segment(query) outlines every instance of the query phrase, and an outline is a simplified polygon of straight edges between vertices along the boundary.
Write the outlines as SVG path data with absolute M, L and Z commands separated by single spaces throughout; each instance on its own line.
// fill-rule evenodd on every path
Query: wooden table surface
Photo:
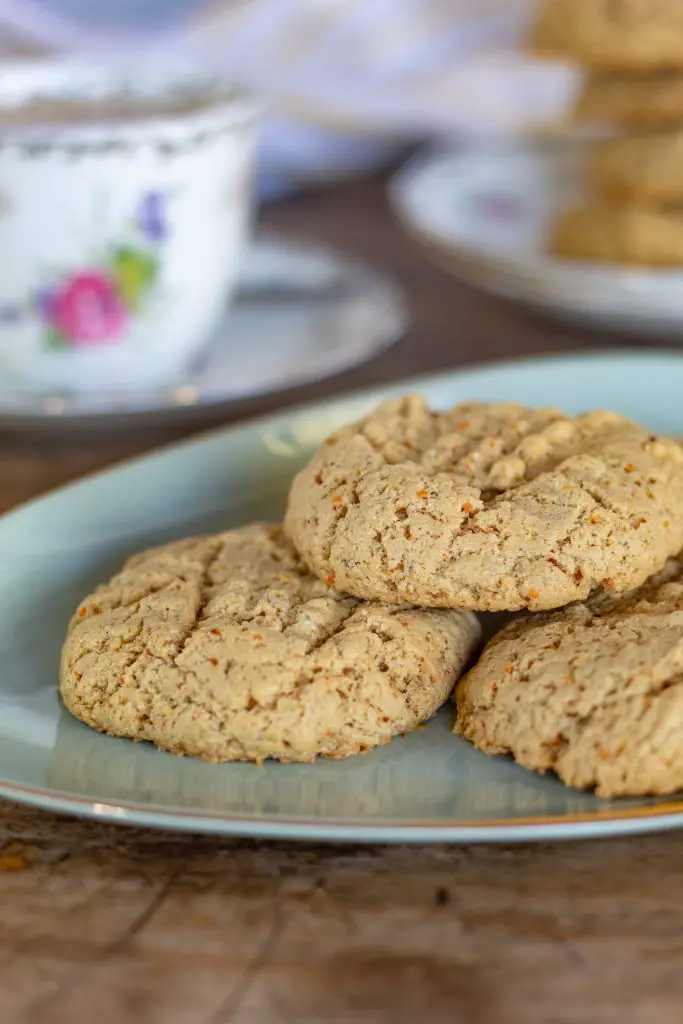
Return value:
M 191 837 L 99 825 L 42 813 L 0 802 L 0 1024 L 310 1024 L 413 1024 L 419 1022 L 586 1024 L 681 1024 L 683 1012 L 683 834 L 584 843 L 511 847 L 315 847 Z M 263 214 L 267 225 L 337 245 L 391 270 L 406 288 L 415 324 L 400 345 L 369 365 L 323 384 L 221 413 L 222 421 L 311 397 L 433 369 L 520 355 L 604 346 L 609 340 L 548 324 L 478 295 L 429 264 L 392 222 L 384 204 L 382 182 L 366 182 L 278 204 Z M 0 508 L 5 509 L 66 480 L 187 433 L 188 424 L 165 430 L 60 438 L 0 437 Z

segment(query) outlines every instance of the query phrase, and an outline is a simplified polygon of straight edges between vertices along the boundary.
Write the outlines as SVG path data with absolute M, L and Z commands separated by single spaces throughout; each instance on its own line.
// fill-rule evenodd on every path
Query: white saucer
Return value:
M 530 306 L 561 319 L 603 329 L 683 341 L 683 269 L 663 270 L 599 265 L 552 258 L 545 250 L 549 221 L 563 205 L 576 199 L 581 190 L 580 148 L 521 144 L 496 148 L 480 149 L 418 157 L 399 173 L 390 185 L 391 199 L 405 227 L 427 245 L 432 256 L 464 280 L 492 294 Z
M 198 365 L 179 386 L 169 389 L 120 393 L 66 394 L 44 397 L 11 390 L 0 381 L 0 428 L 23 429 L 126 421 L 139 416 L 167 420 L 201 409 L 287 389 L 325 378 L 367 361 L 397 340 L 407 327 L 408 317 L 400 290 L 386 275 L 332 251 L 268 236 L 257 239 L 245 262 L 237 300 Z

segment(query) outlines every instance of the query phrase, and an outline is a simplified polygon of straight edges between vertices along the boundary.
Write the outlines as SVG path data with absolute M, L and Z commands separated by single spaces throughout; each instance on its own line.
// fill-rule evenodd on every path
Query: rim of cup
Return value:
M 161 60 L 141 61 L 134 68 L 130 61 L 113 61 L 101 64 L 79 59 L 48 58 L 25 60 L 0 60 L 0 144 L 36 138 L 40 139 L 126 136 L 149 135 L 150 131 L 166 134 L 182 134 L 189 128 L 251 124 L 260 113 L 260 105 L 254 94 L 228 77 L 213 70 L 208 71 L 189 61 Z M 3 111 L 17 112 L 36 103 L 65 104 L 64 118 L 52 115 L 49 119 L 11 120 L 3 123 Z M 98 104 L 108 100 L 138 103 L 146 109 L 132 115 L 98 117 Z M 93 117 L 69 120 L 68 103 L 93 104 Z M 179 109 L 172 109 L 173 100 L 188 103 Z

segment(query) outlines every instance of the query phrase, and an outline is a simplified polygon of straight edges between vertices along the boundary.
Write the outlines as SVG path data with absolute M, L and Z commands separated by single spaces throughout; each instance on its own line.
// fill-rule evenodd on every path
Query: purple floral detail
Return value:
M 24 315 L 25 310 L 19 303 L 9 303 L 7 304 L 0 304 L 0 326 L 11 326 L 15 325 L 21 321 Z
M 165 197 L 160 191 L 149 191 L 140 201 L 137 212 L 137 225 L 142 234 L 150 241 L 154 243 L 164 242 L 168 234 Z
M 52 320 L 56 295 L 53 288 L 44 287 L 36 290 L 34 297 L 35 307 L 40 317 L 44 320 L 48 322 Z
M 522 212 L 519 203 L 511 197 L 499 194 L 483 194 L 474 197 L 473 202 L 479 213 L 487 217 L 500 222 L 510 223 L 518 220 Z

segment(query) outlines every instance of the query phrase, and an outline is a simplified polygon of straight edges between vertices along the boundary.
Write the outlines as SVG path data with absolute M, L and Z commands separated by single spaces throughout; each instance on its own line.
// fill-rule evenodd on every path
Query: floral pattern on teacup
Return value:
M 51 346 L 60 347 L 67 345 L 73 347 L 107 344 L 115 340 L 127 327 L 130 313 L 124 304 L 116 280 L 97 270 L 87 270 L 69 275 L 56 289 L 38 295 L 38 305 L 42 316 L 48 327 L 48 341 Z
M 494 192 L 475 194 L 472 198 L 472 205 L 478 215 L 496 222 L 508 224 L 519 221 L 522 211 L 516 197 Z
M 37 289 L 32 298 L 32 307 L 45 325 L 45 345 L 50 348 L 79 348 L 114 344 L 126 332 L 132 318 L 142 310 L 158 279 L 160 266 L 160 249 L 168 235 L 165 197 L 161 192 L 151 191 L 142 197 L 134 216 L 130 238 L 109 246 L 96 264 L 77 269 Z

